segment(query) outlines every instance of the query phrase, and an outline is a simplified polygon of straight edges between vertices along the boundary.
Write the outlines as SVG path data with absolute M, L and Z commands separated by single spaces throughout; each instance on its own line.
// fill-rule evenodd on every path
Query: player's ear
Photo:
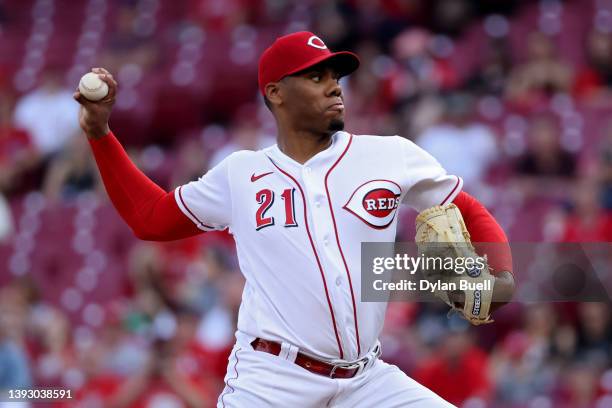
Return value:
M 279 82 L 271 82 L 266 85 L 264 90 L 267 98 L 271 105 L 276 106 L 280 105 L 282 102 L 282 96 L 280 84 Z

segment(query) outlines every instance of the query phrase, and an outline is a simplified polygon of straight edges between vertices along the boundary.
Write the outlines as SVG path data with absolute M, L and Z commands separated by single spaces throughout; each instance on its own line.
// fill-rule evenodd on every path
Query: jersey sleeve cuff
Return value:
M 179 208 L 200 230 L 207 231 L 212 231 L 225 229 L 226 228 L 216 227 L 211 225 L 205 224 L 201 221 L 187 205 L 183 197 L 182 191 L 183 185 L 174 190 L 174 197 Z
M 453 176 L 457 179 L 449 193 L 446 196 L 439 205 L 445 205 L 452 202 L 456 197 L 462 190 L 463 186 L 463 182 L 462 178 L 458 176 Z

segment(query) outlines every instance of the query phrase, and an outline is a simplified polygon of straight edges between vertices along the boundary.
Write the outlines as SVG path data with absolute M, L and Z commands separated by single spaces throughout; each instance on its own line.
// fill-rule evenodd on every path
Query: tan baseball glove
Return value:
M 437 283 L 434 295 L 442 300 L 451 307 L 451 311 L 457 311 L 473 325 L 477 325 L 494 322 L 490 316 L 493 286 L 495 279 L 491 274 L 485 257 L 479 257 L 471 243 L 470 237 L 460 212 L 455 204 L 432 207 L 421 212 L 416 219 L 416 233 L 415 240 L 420 255 L 424 255 L 428 262 L 427 267 L 421 269 L 423 276 L 432 283 Z M 462 292 L 464 296 L 463 306 L 454 300 L 455 296 Z M 440 258 L 444 261 L 435 262 L 434 258 Z

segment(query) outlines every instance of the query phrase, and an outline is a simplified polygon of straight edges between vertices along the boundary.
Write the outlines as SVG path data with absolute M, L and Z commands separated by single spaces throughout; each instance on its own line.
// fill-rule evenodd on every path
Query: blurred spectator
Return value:
M 498 152 L 495 136 L 491 130 L 483 124 L 474 121 L 474 97 L 467 93 L 456 92 L 450 95 L 446 102 L 446 113 L 442 122 L 437 125 L 428 128 L 417 140 L 418 144 L 436 158 L 449 173 L 458 175 L 463 178 L 465 189 L 469 191 L 478 190 L 483 183 L 489 166 L 497 160 Z
M 71 91 L 63 87 L 61 80 L 62 71 L 52 68 L 46 72 L 41 86 L 20 98 L 15 108 L 14 119 L 16 126 L 28 131 L 35 147 L 42 155 L 47 156 L 58 152 L 74 137 L 80 133 L 78 122 L 78 104 L 73 100 Z
M 599 187 L 594 181 L 586 179 L 579 183 L 574 193 L 574 205 L 573 212 L 566 217 L 564 221 L 564 230 L 562 234 L 562 240 L 568 242 L 612 242 L 612 213 L 603 209 L 601 203 L 599 196 Z
M 129 316 L 125 307 L 118 302 L 112 302 L 106 309 L 106 317 L 105 324 L 100 330 L 96 337 L 96 341 L 90 352 L 99 355 L 104 356 L 100 361 L 96 361 L 100 372 L 116 376 L 123 377 L 133 374 L 144 367 L 147 359 L 146 342 L 137 336 L 138 332 L 130 330 L 129 322 L 125 321 Z
M 275 139 L 263 133 L 257 116 L 258 112 L 257 106 L 248 105 L 240 109 L 233 122 L 234 126 L 229 131 L 231 138 L 226 145 L 217 150 L 215 154 L 211 157 L 210 164 L 211 168 L 217 165 L 226 157 L 232 153 L 241 150 L 258 150 L 275 144 Z
M 576 348 L 575 359 L 603 369 L 612 365 L 612 322 L 610 316 L 610 305 L 605 303 L 595 302 L 587 302 L 579 304 L 578 309 L 578 324 Z
M 15 389 L 29 389 L 32 385 L 28 359 L 24 350 L 7 337 L 2 331 L 5 330 L 0 327 L 0 390 Z
M 212 233 L 205 236 L 209 241 L 200 241 L 197 256 L 190 262 L 184 281 L 178 284 L 177 290 L 187 306 L 197 310 L 204 315 L 208 313 L 211 309 L 221 303 L 220 296 L 220 283 L 223 275 L 228 273 L 232 266 L 228 263 L 233 262 L 234 256 L 233 247 L 234 245 L 233 238 L 230 244 L 233 248 L 228 248 L 228 243 L 224 239 L 222 233 Z
M 58 310 L 51 310 L 47 313 L 46 320 L 37 329 L 36 335 L 37 345 L 40 349 L 33 364 L 36 374 L 36 379 L 37 383 L 49 386 L 70 386 L 69 380 L 66 376 L 74 366 L 76 362 L 73 348 L 71 342 L 71 336 L 70 323 L 65 315 Z
M 597 368 L 583 362 L 576 362 L 566 369 L 563 373 L 558 396 L 554 402 L 554 407 L 567 408 L 586 408 L 595 407 L 595 402 L 598 395 L 599 387 L 598 380 L 600 373 Z
M 475 74 L 470 77 L 467 82 L 468 88 L 479 94 L 491 94 L 501 96 L 504 94 L 512 66 L 512 62 L 508 42 L 504 39 L 493 39 L 488 42 L 483 62 Z
M 411 102 L 403 104 L 399 112 L 400 120 L 399 126 L 401 131 L 398 133 L 412 140 L 416 140 L 418 136 L 424 133 L 431 127 L 443 120 L 445 109 L 445 103 L 440 95 L 434 94 L 428 94 L 426 95 L 421 95 Z
M 434 2 L 433 1 L 432 20 L 433 28 L 438 32 L 444 32 L 452 35 L 457 36 L 465 29 L 471 18 L 474 6 L 474 3 L 466 0 L 439 0 Z
M 198 379 L 201 386 L 212 392 L 211 398 L 215 398 L 220 393 L 223 387 L 221 384 L 224 377 L 229 356 L 233 344 L 228 345 L 226 349 L 216 353 L 206 349 L 197 339 L 197 333 L 200 316 L 197 312 L 188 308 L 182 308 L 177 311 L 177 325 L 173 341 L 177 351 L 176 361 L 177 367 L 182 373 L 190 377 Z
M 149 361 L 143 370 L 126 379 L 118 389 L 112 399 L 110 406 L 140 408 L 145 408 L 153 406 L 160 406 L 177 408 L 188 407 L 193 408 L 213 406 L 217 396 L 208 389 L 199 373 L 193 374 L 186 373 L 179 365 L 179 345 L 173 340 L 159 340 L 154 342 L 153 347 L 149 355 Z
M 455 315 L 456 319 L 451 319 L 449 323 L 449 332 L 444 335 L 437 351 L 423 361 L 413 374 L 413 378 L 418 382 L 429 388 L 446 400 L 456 405 L 460 405 L 469 400 L 479 400 L 481 405 L 486 405 L 491 396 L 492 386 L 487 375 L 488 358 L 485 352 L 475 345 L 473 337 L 468 331 L 467 322 L 460 322 Z
M 119 387 L 123 379 L 115 373 L 111 371 L 104 371 L 103 366 L 104 360 L 112 355 L 99 352 L 95 347 L 84 347 L 79 354 L 79 367 L 81 371 L 83 384 L 77 389 L 72 390 L 72 400 L 65 400 L 57 404 L 56 408 L 88 407 L 95 408 L 110 407 L 112 402 L 112 397 Z
M 18 299 L 14 297 L 15 294 L 9 286 L 5 288 L 0 288 L 0 392 L 10 389 L 27 389 L 32 387 L 33 383 L 30 371 L 30 362 L 25 350 L 23 340 L 24 333 L 23 310 L 19 303 L 13 303 L 13 301 Z
M 2 326 L 4 329 L 4 334 L 5 338 L 9 338 L 20 346 L 25 346 L 27 343 L 28 318 L 29 310 L 27 301 L 20 290 L 18 283 L 14 281 L 9 284 L 0 288 L 0 314 L 2 318 Z
M 602 199 L 603 207 L 608 210 L 612 210 L 612 120 L 604 127 L 601 143 L 599 147 L 599 159 L 597 169 L 598 174 L 601 181 L 602 191 Z
M 380 45 L 370 39 L 360 42 L 356 50 L 361 60 L 361 67 L 350 77 L 342 80 L 343 90 L 347 107 L 347 124 L 351 132 L 358 134 L 369 134 L 381 131 L 377 126 L 379 117 L 386 114 L 394 107 L 395 103 L 392 87 L 388 84 L 395 72 L 394 62 L 387 56 L 383 52 Z
M 326 43 L 333 49 L 343 49 L 345 48 L 344 44 L 348 38 L 349 40 L 352 33 L 352 27 L 348 20 L 348 16 L 340 10 L 341 6 L 338 2 L 330 2 L 315 10 L 314 11 L 314 15 L 317 26 L 315 31 L 321 38 L 325 38 Z
M 217 283 L 219 292 L 219 301 L 202 319 L 198 328 L 197 337 L 200 343 L 208 349 L 215 350 L 225 350 L 233 343 L 233 335 L 235 330 L 237 313 L 241 300 L 244 283 L 244 279 L 242 275 L 236 271 L 220 275 Z
M 0 192 L 4 192 L 9 193 L 19 189 L 24 180 L 24 176 L 39 163 L 39 155 L 31 139 L 30 135 L 26 130 L 16 127 L 12 122 L 14 98 L 7 92 L 0 92 Z
M 208 163 L 207 157 L 200 138 L 191 138 L 186 140 L 178 148 L 176 166 L 174 166 L 170 180 L 170 186 L 174 187 L 196 180 L 206 173 L 207 169 L 212 168 Z
M 435 56 L 432 52 L 432 35 L 425 29 L 409 29 L 399 34 L 393 41 L 392 48 L 393 56 L 397 62 L 387 84 L 389 94 L 394 101 L 405 102 L 419 94 L 442 90 L 446 90 L 458 85 L 458 76 L 447 60 Z
M 577 97 L 591 100 L 595 100 L 610 96 L 610 88 L 612 85 L 612 35 L 608 32 L 604 32 L 594 29 L 589 34 L 587 38 L 586 49 L 586 53 L 587 65 L 581 69 L 577 75 L 574 84 L 574 93 Z
M 422 310 L 422 305 L 415 302 L 395 301 L 389 303 L 385 317 L 385 325 L 382 333 L 380 337 L 381 346 L 384 351 L 383 360 L 398 366 L 401 370 L 407 373 L 412 372 L 419 361 L 419 359 L 427 354 L 427 347 L 425 337 L 419 327 L 415 323 L 416 318 L 423 315 Z
M 200 22 L 206 29 L 215 32 L 227 32 L 236 27 L 242 24 L 246 24 L 261 16 L 265 2 L 260 0 L 234 0 L 212 1 L 204 1 L 188 0 L 189 10 L 189 15 Z M 280 2 L 275 7 L 282 7 L 284 2 Z
M 572 78 L 572 71 L 569 64 L 560 58 L 550 37 L 540 32 L 532 32 L 527 40 L 528 54 L 527 61 L 513 69 L 508 82 L 507 95 L 509 99 L 520 104 L 531 104 L 536 103 L 544 96 L 548 96 L 558 92 L 564 92 L 569 90 Z
M 136 2 L 129 3 L 124 2 L 117 11 L 116 17 L 113 21 L 113 26 L 107 38 L 107 53 L 103 57 L 104 65 L 112 72 L 118 72 L 124 64 L 135 64 L 142 69 L 150 70 L 157 61 L 158 55 L 158 50 L 152 36 L 154 32 L 153 22 L 149 19 L 138 18 L 138 8 Z
M 533 177 L 564 178 L 571 178 L 575 176 L 576 172 L 576 160 L 575 156 L 565 150 L 560 143 L 560 131 L 558 122 L 552 115 L 536 115 L 531 120 L 528 135 L 528 146 L 527 150 L 518 160 L 516 164 L 516 170 L 519 175 Z
M 133 299 L 134 308 L 128 318 L 128 322 L 132 331 L 143 333 L 147 333 L 152 330 L 151 326 L 157 316 L 164 311 L 166 306 L 162 295 L 160 292 L 160 277 L 165 267 L 159 247 L 149 243 L 139 243 L 131 249 L 129 256 L 129 274 L 131 286 L 131 295 Z
M 90 152 L 89 145 L 85 137 L 78 137 L 69 141 L 63 151 L 53 158 L 50 163 L 46 173 L 42 188 L 43 192 L 48 199 L 53 202 L 59 201 L 60 199 L 67 200 L 73 199 L 81 193 L 86 191 L 101 190 L 101 184 L 99 178 L 99 174 L 93 158 Z
M 547 304 L 536 304 L 525 309 L 524 318 L 524 329 L 510 333 L 494 351 L 491 357 L 491 373 L 492 379 L 497 385 L 497 400 L 501 403 L 509 403 L 513 406 L 527 403 L 537 396 L 549 394 L 554 384 L 555 374 L 554 366 L 543 364 L 550 358 L 551 342 L 555 325 L 554 310 Z

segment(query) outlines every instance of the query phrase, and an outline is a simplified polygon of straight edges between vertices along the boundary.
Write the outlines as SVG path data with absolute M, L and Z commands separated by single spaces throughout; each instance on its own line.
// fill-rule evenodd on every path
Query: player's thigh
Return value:
M 317 407 L 325 406 L 335 391 L 334 383 L 328 379 L 311 373 L 293 363 L 270 354 L 254 350 L 248 346 L 237 346 L 233 350 L 229 360 L 227 372 L 225 378 L 225 387 L 218 399 L 217 408 L 288 407 Z
M 343 398 L 335 406 L 345 408 L 362 408 L 379 407 L 392 408 L 396 407 L 441 408 L 450 408 L 454 407 L 432 391 L 410 378 L 395 366 L 379 360 L 371 368 L 355 379 L 343 394 Z

